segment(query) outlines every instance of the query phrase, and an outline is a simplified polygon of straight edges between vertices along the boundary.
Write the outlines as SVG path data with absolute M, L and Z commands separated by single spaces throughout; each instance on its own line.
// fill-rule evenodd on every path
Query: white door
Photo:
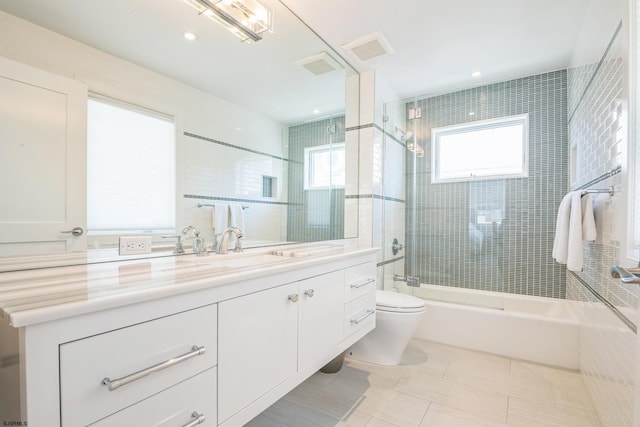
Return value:
M 86 117 L 87 87 L 80 82 L 0 57 L 0 181 L 2 185 L 0 191 L 0 256 L 86 250 Z M 79 236 L 68 232 L 77 227 L 83 230 Z

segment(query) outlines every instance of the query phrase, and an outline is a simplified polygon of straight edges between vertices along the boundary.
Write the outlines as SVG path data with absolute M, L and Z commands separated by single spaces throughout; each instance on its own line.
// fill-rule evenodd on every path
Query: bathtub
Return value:
M 480 291 L 422 284 L 419 288 L 415 288 L 414 295 L 426 300 L 426 312 L 415 334 L 418 338 L 550 365 L 572 369 L 579 369 L 580 329 L 578 319 L 572 307 L 573 301 L 548 298 Z

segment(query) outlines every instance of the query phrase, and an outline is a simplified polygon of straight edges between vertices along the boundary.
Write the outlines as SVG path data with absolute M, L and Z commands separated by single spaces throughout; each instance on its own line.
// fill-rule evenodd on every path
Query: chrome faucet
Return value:
M 241 243 L 240 239 L 243 238 L 243 233 L 239 228 L 235 227 L 229 227 L 222 233 L 217 249 L 216 254 L 226 254 L 228 249 L 228 240 L 231 233 L 235 234 L 236 238 L 236 243 L 235 252 L 241 252 L 242 250 Z
M 190 232 L 192 233 L 193 239 L 194 241 L 192 245 L 193 252 L 200 256 L 207 254 L 206 244 L 204 238 L 200 236 L 200 232 L 196 228 L 190 225 L 183 228 L 181 232 L 184 236 Z

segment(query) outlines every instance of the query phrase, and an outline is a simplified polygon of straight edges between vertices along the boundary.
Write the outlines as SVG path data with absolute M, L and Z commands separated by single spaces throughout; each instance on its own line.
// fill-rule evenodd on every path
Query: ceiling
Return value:
M 403 98 L 435 94 L 560 69 L 567 67 L 590 0 L 396 0 L 392 2 L 381 0 L 327 0 L 319 1 L 297 0 L 283 0 L 296 14 L 348 60 L 359 71 L 373 69 Z M 396 52 L 363 62 L 340 47 L 345 43 L 380 30 Z M 470 76 L 475 70 L 483 73 L 478 79 Z
M 274 11 L 274 32 L 256 43 L 244 44 L 179 0 L 112 0 L 100 2 L 81 0 L 0 0 L 0 10 L 27 20 L 129 61 L 136 63 L 285 123 L 293 123 L 309 119 L 314 108 L 324 116 L 344 109 L 344 79 L 350 64 L 359 72 L 373 69 L 403 98 L 439 93 L 567 67 L 589 0 L 397 0 L 393 2 L 378 0 L 282 0 L 260 0 Z M 296 60 L 328 49 L 303 23 L 291 18 L 289 8 L 338 53 L 332 54 L 346 69 L 317 76 L 295 64 Z M 345 43 L 380 30 L 396 52 L 363 62 L 341 46 Z M 195 42 L 188 42 L 180 36 L 187 29 L 199 36 Z M 481 77 L 471 78 L 472 71 L 482 71 Z

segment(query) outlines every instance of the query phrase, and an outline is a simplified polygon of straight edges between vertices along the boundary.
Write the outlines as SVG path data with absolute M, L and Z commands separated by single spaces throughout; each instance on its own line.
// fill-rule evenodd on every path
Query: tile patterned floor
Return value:
M 317 373 L 281 399 L 249 423 L 248 427 L 388 427 L 392 426 L 409 427 L 548 427 L 592 427 L 601 426 L 581 376 L 578 372 L 546 366 L 420 340 L 414 339 L 405 353 L 401 365 L 390 367 L 377 366 L 348 359 L 340 372 L 336 374 Z

